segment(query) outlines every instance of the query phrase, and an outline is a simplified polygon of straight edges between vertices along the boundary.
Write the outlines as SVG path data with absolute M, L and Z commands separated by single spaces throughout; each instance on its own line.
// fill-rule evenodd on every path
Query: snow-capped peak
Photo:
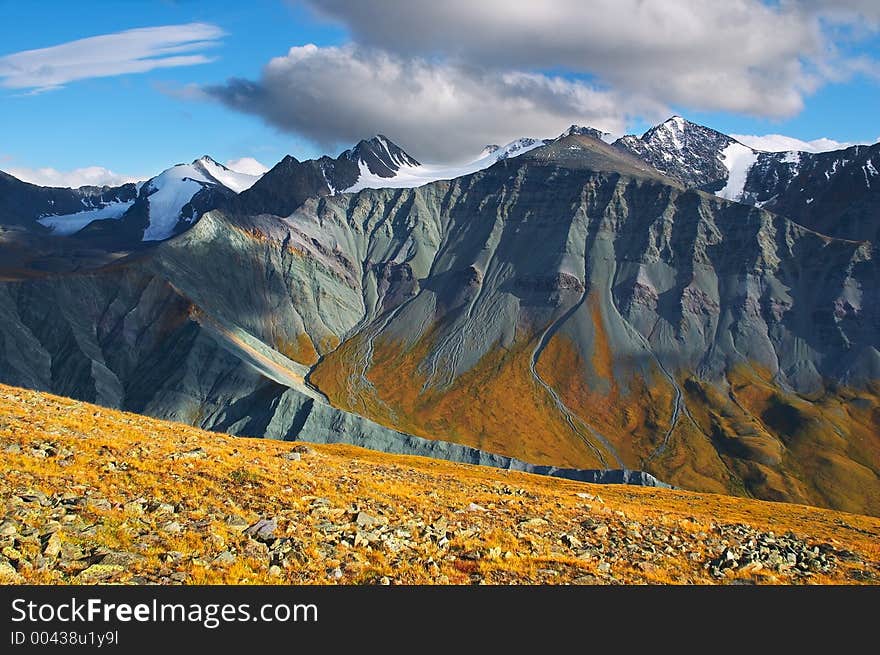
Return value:
M 142 188 L 141 195 L 146 197 L 149 214 L 149 223 L 143 234 L 143 241 L 155 241 L 167 239 L 172 235 L 179 220 L 182 208 L 189 203 L 194 195 L 206 186 L 218 183 L 206 171 L 208 164 L 202 159 L 195 160 L 192 164 L 178 164 L 154 177 Z
M 559 139 L 574 135 L 577 136 L 587 136 L 601 140 L 609 144 L 614 142 L 617 137 L 611 133 L 602 131 L 592 127 L 573 124 L 568 128 L 558 137 Z
M 668 148 L 671 147 L 679 151 L 685 148 L 686 140 L 686 136 L 687 128 L 693 125 L 680 116 L 676 115 L 671 117 L 662 123 L 650 129 L 643 134 L 642 140 L 649 143 L 655 143 Z
M 364 165 L 371 173 L 380 177 L 393 177 L 398 170 L 405 167 L 417 167 L 421 164 L 409 155 L 405 151 L 381 133 L 368 140 L 362 140 L 353 148 L 345 151 L 339 156 L 355 163 Z
M 360 168 L 360 174 L 355 184 L 341 191 L 344 192 L 355 192 L 367 188 L 413 188 L 439 180 L 453 179 L 485 169 L 502 160 L 512 158 L 546 144 L 546 140 L 524 137 L 511 142 L 502 147 L 491 145 L 485 147 L 475 160 L 459 165 L 441 165 L 421 164 L 410 158 L 411 163 L 399 166 L 392 176 L 377 175 L 364 159 L 357 160 Z M 349 156 L 350 151 L 346 151 L 342 156 Z M 362 141 L 359 145 L 370 142 Z
M 182 216 L 181 212 L 199 191 L 208 187 L 223 187 L 235 193 L 239 193 L 251 187 L 261 176 L 236 172 L 219 163 L 207 154 L 189 164 L 179 164 L 164 171 L 147 182 L 140 192 L 148 204 L 149 223 L 143 234 L 143 241 L 156 241 L 166 239 L 173 235 L 179 220 L 193 221 L 197 216 Z
M 201 171 L 209 178 L 231 190 L 236 193 L 240 193 L 249 188 L 260 179 L 261 175 L 252 175 L 235 171 L 217 162 L 209 156 L 206 155 L 193 162 L 193 166 L 196 167 Z
M 511 142 L 491 153 L 490 157 L 497 161 L 514 157 L 546 144 L 546 140 L 524 137 Z
M 214 165 L 224 168 L 226 167 L 215 160 L 210 156 L 206 154 L 202 156 L 193 162 L 193 164 Z

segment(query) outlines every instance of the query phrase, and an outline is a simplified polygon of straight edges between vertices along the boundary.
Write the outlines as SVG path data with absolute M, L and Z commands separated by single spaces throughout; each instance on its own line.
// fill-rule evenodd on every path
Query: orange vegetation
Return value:
M 529 365 L 533 344 L 520 343 L 510 350 L 499 347 L 488 353 L 471 369 L 453 381 L 452 385 L 443 389 L 432 386 L 422 389 L 427 378 L 420 368 L 433 343 L 430 334 L 410 349 L 402 349 L 399 344 L 380 339 L 374 344 L 372 364 L 367 375 L 369 385 L 357 385 L 361 362 L 361 344 L 357 336 L 323 359 L 309 379 L 338 406 L 367 416 L 378 422 L 427 438 L 441 439 L 511 456 L 534 463 L 595 469 L 599 464 L 593 451 L 571 430 L 547 393 L 529 374 Z
M 591 296 L 587 303 L 592 320 L 592 352 L 582 354 L 575 343 L 560 332 L 549 341 L 537 364 L 538 375 L 555 389 L 569 410 L 610 442 L 626 467 L 646 469 L 661 479 L 684 488 L 803 503 L 880 515 L 880 406 L 876 392 L 836 389 L 809 399 L 779 391 L 766 371 L 744 366 L 733 371 L 726 382 L 707 383 L 689 375 L 678 375 L 684 405 L 673 428 L 674 386 L 656 367 L 646 379 L 639 371 L 625 371 L 614 361 L 598 304 Z M 458 442 L 537 463 L 583 467 L 597 466 L 596 457 L 566 421 L 547 393 L 531 376 L 529 363 L 534 343 L 518 342 L 512 349 L 496 348 L 447 387 L 426 386 L 423 365 L 435 342 L 430 334 L 409 349 L 377 338 L 366 384 L 360 377 L 364 356 L 363 344 L 357 336 L 323 359 L 310 378 L 336 405 L 419 436 Z
M 195 583 L 373 583 L 386 579 L 392 583 L 625 582 L 672 583 L 716 582 L 703 564 L 718 553 L 707 546 L 725 525 L 792 534 L 810 544 L 822 544 L 844 554 L 830 572 L 799 578 L 767 571 L 741 571 L 720 581 L 742 578 L 761 583 L 784 582 L 836 583 L 876 580 L 880 553 L 880 519 L 797 505 L 771 503 L 727 496 L 624 486 L 589 485 L 545 477 L 413 457 L 393 456 L 345 446 L 315 446 L 295 462 L 283 456 L 292 449 L 289 443 L 231 437 L 57 397 L 0 385 L 0 497 L 19 522 L 37 529 L 82 520 L 90 527 L 80 532 L 61 529 L 62 541 L 77 547 L 140 553 L 132 564 L 114 569 L 112 581 L 155 580 Z M 390 549 L 366 544 L 351 546 L 329 538 L 325 526 L 350 522 L 358 511 L 366 511 L 389 526 L 389 534 L 407 534 L 410 545 Z M 265 553 L 229 521 L 234 516 L 249 524 L 264 516 L 277 519 L 278 535 L 290 540 L 299 556 L 291 567 L 270 569 Z M 39 583 L 76 582 L 75 572 L 18 565 L 23 581 Z M 4 549 L 2 560 L 35 559 L 44 545 L 27 539 Z M 161 512 L 140 509 L 146 502 L 174 505 L 178 530 L 161 529 Z M 82 498 L 87 502 L 69 505 L 12 500 L 37 490 L 51 497 Z M 671 547 L 651 555 L 638 548 L 661 531 L 670 537 Z M 424 536 L 424 531 L 441 523 L 450 543 L 444 546 Z M 576 554 L 583 548 L 602 548 L 600 555 Z M 48 444 L 56 455 L 33 455 Z M 233 554 L 231 561 L 217 561 L 220 553 Z M 571 547 L 573 534 L 585 544 Z M 198 458 L 180 457 L 186 452 L 199 452 Z
M 277 351 L 293 361 L 309 366 L 313 365 L 318 361 L 319 355 L 309 335 L 304 332 L 298 334 L 295 343 L 286 342 L 282 339 L 277 339 L 274 346 Z

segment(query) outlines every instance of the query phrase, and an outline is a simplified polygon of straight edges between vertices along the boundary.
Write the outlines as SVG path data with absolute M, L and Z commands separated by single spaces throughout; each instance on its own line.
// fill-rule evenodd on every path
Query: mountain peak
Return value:
M 727 179 L 734 164 L 728 149 L 732 144 L 739 145 L 734 139 L 716 130 L 687 120 L 679 115 L 675 115 L 649 129 L 640 137 L 630 135 L 623 137 L 615 143 L 616 147 L 626 150 L 647 162 L 662 173 L 689 187 L 704 187 Z M 749 150 L 743 146 L 743 151 Z
M 595 128 L 587 126 L 582 126 L 575 124 L 573 124 L 556 138 L 562 138 L 573 135 L 582 136 L 588 136 L 599 139 L 602 139 L 605 133 Z
M 192 162 L 193 165 L 206 164 L 220 167 L 220 168 L 228 170 L 227 167 L 213 159 L 210 155 L 205 154 Z
M 368 140 L 361 140 L 352 148 L 342 153 L 340 157 L 365 166 L 372 173 L 380 177 L 393 177 L 401 167 L 419 167 L 420 163 L 409 155 L 399 146 L 384 135 L 378 134 Z
M 678 115 L 674 115 L 663 122 L 649 129 L 642 135 L 641 140 L 647 143 L 653 142 L 657 143 L 666 142 L 667 146 L 671 145 L 680 150 L 686 146 L 686 141 L 693 135 L 697 138 L 709 138 L 716 139 L 720 137 L 728 141 L 733 141 L 730 137 L 713 129 L 690 121 Z

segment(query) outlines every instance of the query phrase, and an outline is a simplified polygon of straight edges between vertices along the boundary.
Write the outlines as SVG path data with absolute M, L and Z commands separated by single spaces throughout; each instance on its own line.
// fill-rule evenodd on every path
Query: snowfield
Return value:
M 133 201 L 110 203 L 102 208 L 87 210 L 71 214 L 40 217 L 37 222 L 53 230 L 53 234 L 64 236 L 72 235 L 84 228 L 90 223 L 97 220 L 118 220 L 132 206 Z
M 732 142 L 721 152 L 722 162 L 728 170 L 729 174 L 726 186 L 715 195 L 730 200 L 737 201 L 741 199 L 747 178 L 748 172 L 758 159 L 757 153 L 750 148 L 737 142 Z
M 395 176 L 386 178 L 373 174 L 363 161 L 359 161 L 360 174 L 356 183 L 350 187 L 341 191 L 345 193 L 355 192 L 368 188 L 415 188 L 434 181 L 452 179 L 473 173 L 491 166 L 500 160 L 518 156 L 545 144 L 545 140 L 526 138 L 522 138 L 496 149 L 485 148 L 475 160 L 465 164 L 448 166 L 424 164 L 417 166 L 406 164 L 400 166 Z

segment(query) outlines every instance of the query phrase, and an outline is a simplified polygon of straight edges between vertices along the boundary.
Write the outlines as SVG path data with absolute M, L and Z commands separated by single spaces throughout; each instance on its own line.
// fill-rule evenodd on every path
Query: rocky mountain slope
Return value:
M 690 122 L 679 116 L 675 116 L 647 131 L 640 137 L 628 134 L 615 142 L 615 146 L 632 153 L 666 175 L 689 187 L 700 188 L 727 180 L 731 174 L 731 166 L 727 162 L 725 153 L 730 146 L 737 143 L 734 139 L 715 130 Z M 727 197 L 734 200 L 739 198 Z
M 360 434 L 364 445 L 379 445 L 403 433 L 500 454 L 535 464 L 578 469 L 645 469 L 675 486 L 813 503 L 865 512 L 879 512 L 878 453 L 874 382 L 878 370 L 875 260 L 869 245 L 829 239 L 767 212 L 682 188 L 637 158 L 588 135 L 570 135 L 472 175 L 411 189 L 385 189 L 310 198 L 288 216 L 244 210 L 252 189 L 238 196 L 236 211 L 208 211 L 193 228 L 140 257 L 80 275 L 13 280 L 1 286 L 4 381 L 238 434 L 290 437 L 310 425 L 327 440 Z
M 789 217 L 804 226 L 830 236 L 854 240 L 878 240 L 880 196 L 880 144 L 851 146 L 842 150 L 818 153 L 793 151 L 787 152 L 765 152 L 753 149 L 720 132 L 676 116 L 647 131 L 640 137 L 628 135 L 615 142 L 615 146 L 632 153 L 646 161 L 663 173 L 685 185 L 714 193 L 724 198 L 758 206 Z
M 646 141 L 660 148 L 686 146 L 681 166 L 667 166 L 589 129 L 571 129 L 551 142 L 523 142 L 485 154 L 493 163 L 467 175 L 410 185 L 418 164 L 380 136 L 336 158 L 301 162 L 289 156 L 242 193 L 214 198 L 184 231 L 147 249 L 103 259 L 90 251 L 0 259 L 0 381 L 240 435 L 341 441 L 397 452 L 519 467 L 522 463 L 590 475 L 600 469 L 642 470 L 678 487 L 813 504 L 880 515 L 880 415 L 876 410 L 880 370 L 877 266 L 873 244 L 816 233 L 785 216 L 689 188 L 702 180 L 682 177 L 690 156 L 727 152 L 730 142 L 690 144 L 691 124 L 681 123 L 682 134 L 658 129 Z M 340 193 L 368 176 L 392 187 Z
M 137 187 L 134 183 L 116 187 L 82 187 L 78 189 L 43 187 L 24 182 L 0 170 L 0 225 L 8 228 L 15 227 L 34 231 L 44 235 L 52 231 L 61 234 L 71 234 L 96 217 L 119 217 L 132 204 L 137 195 Z
M 77 189 L 55 189 L 30 185 L 0 171 L 0 226 L 43 236 L 75 236 L 78 247 L 95 247 L 107 250 L 137 248 L 144 242 L 164 240 L 188 228 L 203 212 L 218 206 L 223 198 L 228 198 L 251 187 L 260 177 L 234 172 L 206 155 L 188 164 L 177 164 L 143 183 L 124 185 L 120 187 L 84 187 Z
M 786 583 L 803 584 L 876 583 L 880 578 L 880 520 L 806 507 L 668 490 L 590 485 L 419 458 L 390 456 L 347 446 L 313 446 L 233 438 L 62 398 L 0 386 L 0 579 L 0 583 L 182 583 L 455 584 Z

